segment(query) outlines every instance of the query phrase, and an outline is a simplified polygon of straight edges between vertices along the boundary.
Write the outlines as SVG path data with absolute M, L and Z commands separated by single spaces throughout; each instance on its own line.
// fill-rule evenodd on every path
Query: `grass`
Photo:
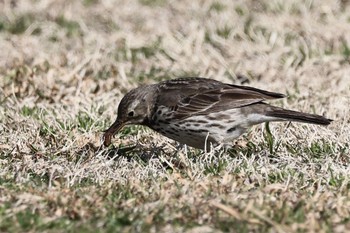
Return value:
M 320 7 L 309 1 L 248 1 L 240 2 L 208 0 L 200 3 L 195 1 L 161 1 L 136 0 L 115 4 L 102 0 L 73 1 L 69 2 L 24 0 L 20 3 L 0 2 L 0 232 L 226 232 L 345 232 L 350 230 L 350 181 L 349 92 L 350 88 L 349 33 L 350 29 L 348 7 L 345 1 L 324 1 Z M 335 120 L 328 128 L 295 123 L 273 123 L 256 126 L 236 140 L 232 149 L 227 151 L 217 148 L 206 153 L 187 147 L 182 147 L 147 128 L 138 126 L 125 127 L 113 140 L 113 145 L 108 148 L 101 147 L 103 131 L 115 120 L 119 101 L 126 92 L 140 84 L 153 83 L 180 76 L 202 76 L 226 82 L 247 85 L 288 94 L 288 98 L 274 103 L 287 108 L 324 115 Z

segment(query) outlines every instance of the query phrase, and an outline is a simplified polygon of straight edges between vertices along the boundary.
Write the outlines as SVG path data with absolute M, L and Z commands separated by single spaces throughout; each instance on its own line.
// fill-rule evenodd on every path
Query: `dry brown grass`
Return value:
M 0 5 L 0 231 L 41 231 L 60 232 L 65 231 L 184 232 L 343 232 L 350 229 L 350 171 L 349 164 L 350 126 L 350 5 L 349 1 L 267 1 L 184 1 L 148 0 L 116 1 L 106 0 L 58 1 L 4 0 Z M 243 83 L 260 88 L 289 94 L 289 98 L 275 103 L 288 108 L 325 115 L 336 120 L 328 128 L 298 124 L 269 124 L 271 135 L 264 125 L 256 127 L 238 141 L 238 149 L 229 153 L 217 149 L 205 154 L 189 148 L 177 148 L 174 142 L 142 127 L 127 127 L 114 141 L 116 145 L 141 145 L 136 149 L 120 156 L 113 148 L 101 149 L 101 133 L 115 119 L 118 102 L 127 91 L 140 84 L 189 75 L 198 75 L 227 82 Z

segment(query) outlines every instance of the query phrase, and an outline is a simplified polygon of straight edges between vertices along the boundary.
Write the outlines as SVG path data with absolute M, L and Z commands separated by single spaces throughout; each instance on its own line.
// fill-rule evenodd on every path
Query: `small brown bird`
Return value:
M 295 121 L 323 125 L 328 125 L 332 120 L 326 118 L 322 116 L 294 111 L 272 106 L 264 102 L 266 100 L 283 98 L 285 95 L 266 91 L 250 87 L 227 84 L 214 80 L 202 78 L 181 78 L 150 85 L 142 86 L 132 90 L 125 95 L 121 101 L 118 108 L 118 116 L 116 120 L 109 129 L 104 132 L 104 146 L 110 145 L 112 136 L 116 134 L 124 125 L 132 124 L 145 125 L 167 137 L 192 147 L 203 149 L 211 144 L 216 145 L 229 143 L 242 134 L 250 127 L 256 124 L 273 121 Z

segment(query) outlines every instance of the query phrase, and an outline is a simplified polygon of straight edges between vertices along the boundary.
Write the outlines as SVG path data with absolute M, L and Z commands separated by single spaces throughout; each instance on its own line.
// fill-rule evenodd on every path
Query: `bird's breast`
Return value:
M 223 112 L 217 112 L 204 115 L 196 115 L 181 119 L 177 119 L 173 111 L 169 108 L 165 107 L 161 107 L 155 112 L 150 125 L 149 126 L 156 131 L 167 137 L 177 141 L 183 144 L 202 149 L 207 145 L 211 143 L 215 145 L 236 138 L 242 134 L 246 129 L 244 121 L 246 119 L 239 109 L 233 109 Z

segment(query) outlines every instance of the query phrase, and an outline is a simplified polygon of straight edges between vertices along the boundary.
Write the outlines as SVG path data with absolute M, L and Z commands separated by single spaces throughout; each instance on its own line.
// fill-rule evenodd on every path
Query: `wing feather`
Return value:
M 226 84 L 214 80 L 201 78 L 190 78 L 188 79 L 177 79 L 164 82 L 159 93 L 164 93 L 159 96 L 158 104 L 174 109 L 174 116 L 181 119 L 196 115 L 203 115 L 215 112 L 225 111 L 229 109 L 238 108 L 262 102 L 267 99 L 283 98 L 284 94 L 274 93 L 250 87 Z

